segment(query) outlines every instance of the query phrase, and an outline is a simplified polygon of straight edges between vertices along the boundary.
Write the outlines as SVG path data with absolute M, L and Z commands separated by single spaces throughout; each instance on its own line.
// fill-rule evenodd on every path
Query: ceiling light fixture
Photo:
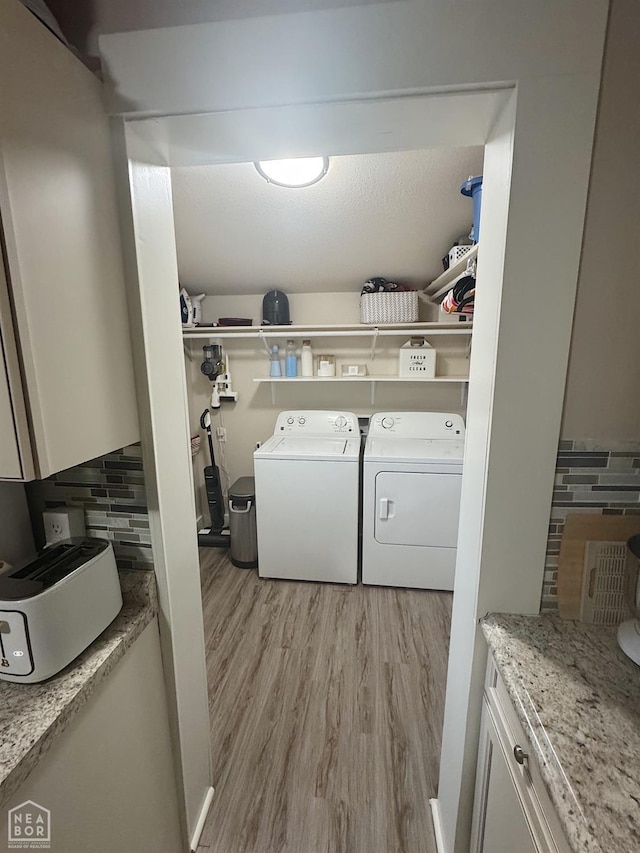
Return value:
M 311 186 L 321 180 L 327 173 L 329 166 L 329 157 L 308 157 L 301 158 L 259 161 L 254 164 L 259 174 L 269 183 L 288 188 L 299 188 Z

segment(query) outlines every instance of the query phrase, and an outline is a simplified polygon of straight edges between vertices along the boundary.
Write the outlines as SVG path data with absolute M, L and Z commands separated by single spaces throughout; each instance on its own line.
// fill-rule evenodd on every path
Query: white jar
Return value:
M 301 375 L 304 377 L 313 377 L 313 355 L 310 340 L 306 339 L 302 341 L 301 356 Z
M 320 377 L 334 377 L 336 373 L 335 356 L 328 354 L 318 355 L 318 366 L 317 375 Z

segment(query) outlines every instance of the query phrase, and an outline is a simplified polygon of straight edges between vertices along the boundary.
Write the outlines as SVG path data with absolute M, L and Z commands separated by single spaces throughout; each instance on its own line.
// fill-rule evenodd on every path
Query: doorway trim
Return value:
M 477 619 L 490 610 L 532 613 L 538 611 L 581 243 L 598 88 L 577 75 L 561 78 L 531 78 L 504 94 L 505 101 L 486 138 L 483 220 L 467 421 L 467 437 L 443 743 L 438 800 L 444 851 L 465 851 L 468 844 L 485 651 Z M 150 473 L 150 521 L 160 596 L 161 624 L 167 669 L 175 694 L 172 711 L 188 828 L 193 829 L 211 780 L 201 599 L 195 535 L 185 537 L 184 531 L 195 527 L 182 342 L 177 309 L 177 273 L 169 169 L 138 132 L 142 122 L 121 120 L 120 170 L 125 180 L 130 233 L 128 265 L 139 332 L 135 355 L 141 398 L 145 470 Z M 413 96 L 416 107 L 444 94 Z M 340 101 L 341 109 L 349 110 L 350 101 Z M 299 107 L 313 114 L 314 104 Z M 377 101 L 395 105 L 395 97 Z M 427 138 L 414 147 L 430 147 Z

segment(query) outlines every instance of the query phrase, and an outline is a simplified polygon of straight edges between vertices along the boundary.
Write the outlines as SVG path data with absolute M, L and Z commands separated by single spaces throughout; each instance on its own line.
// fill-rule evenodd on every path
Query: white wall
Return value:
M 540 0 L 535 7 L 535 17 L 527 0 L 477 0 L 473 3 L 452 3 L 448 0 L 406 0 L 318 12 L 242 20 L 104 36 L 100 45 L 107 80 L 110 85 L 108 104 L 111 112 L 134 117 L 207 113 L 289 104 L 318 104 L 322 102 L 411 95 L 503 85 L 531 76 L 599 73 L 602 50 L 602 31 L 608 6 L 606 0 Z M 168 50 L 173 54 L 173 62 L 167 62 Z
M 35 549 L 24 486 L 21 484 L 0 482 L 0 562 L 4 561 L 12 564 L 16 564 L 33 556 Z
M 640 5 L 634 0 L 612 0 L 590 185 L 562 429 L 562 437 L 571 440 L 594 439 L 606 446 L 617 441 L 640 441 L 640 335 L 637 330 L 640 313 L 640 273 L 637 256 L 640 237 L 640 53 L 637 48 L 640 29 Z
M 251 163 L 171 169 L 180 282 L 191 292 L 261 294 L 275 286 L 287 293 L 352 290 L 358 291 L 366 279 L 376 274 L 421 288 L 442 271 L 441 259 L 456 239 L 469 233 L 472 219 L 472 202 L 460 194 L 459 185 L 471 174 L 482 174 L 482 148 L 462 148 L 332 157 L 328 174 L 316 185 L 300 189 L 283 188 L 265 182 Z
M 48 5 L 52 9 L 68 38 L 83 52 L 97 53 L 97 39 L 100 34 L 143 29 L 174 26 L 257 16 L 354 5 L 363 5 L 378 0 L 182 0 L 178 3 L 173 0 L 84 0 L 80 6 L 76 0 L 48 0 Z

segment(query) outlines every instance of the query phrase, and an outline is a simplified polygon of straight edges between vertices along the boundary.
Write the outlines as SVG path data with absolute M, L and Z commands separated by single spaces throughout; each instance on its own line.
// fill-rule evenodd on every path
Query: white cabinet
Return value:
M 5 477 L 20 478 L 22 471 L 21 460 L 18 446 L 14 415 L 2 332 L 0 328 L 0 470 Z
M 480 757 L 478 772 L 483 782 L 481 794 L 482 818 L 478 836 L 475 840 L 474 853 L 515 853 L 538 853 L 521 801 L 518 796 L 509 767 L 508 759 L 504 752 L 488 704 L 484 703 L 481 727 Z
M 108 120 L 102 106 L 102 84 L 17 0 L 4 0 L 0 7 L 0 75 L 5 83 L 0 89 L 0 225 L 1 229 L 0 328 L 2 359 L 0 366 L 0 479 L 28 479 L 45 476 L 138 440 L 136 404 Z
M 177 791 L 157 622 L 155 617 L 110 673 L 72 717 L 38 758 L 38 764 L 3 805 L 0 815 L 0 849 L 6 851 L 8 811 L 30 800 L 51 811 L 51 852 L 56 853 L 183 853 L 188 848 L 182 839 Z M 45 684 L 38 687 L 39 691 L 54 690 Z
M 472 832 L 471 853 L 569 853 L 569 848 L 529 746 L 502 681 L 490 655 L 484 696 L 479 746 Z

